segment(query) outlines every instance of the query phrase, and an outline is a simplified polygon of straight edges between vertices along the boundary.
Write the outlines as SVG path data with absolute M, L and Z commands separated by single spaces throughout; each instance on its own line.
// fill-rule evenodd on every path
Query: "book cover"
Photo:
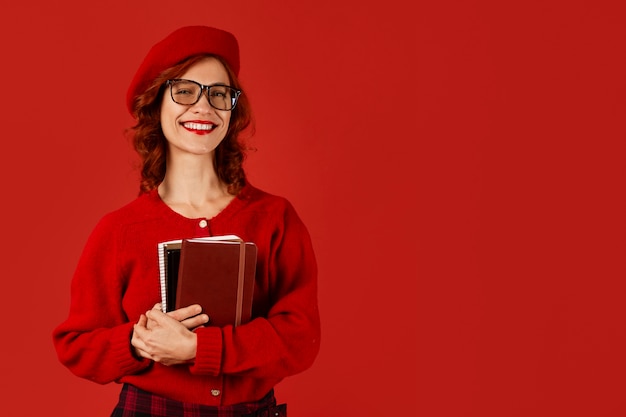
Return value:
M 250 320 L 256 268 L 257 246 L 251 242 L 245 242 L 235 235 L 214 237 L 185 239 L 163 242 L 158 244 L 162 303 L 165 312 L 193 304 L 200 304 L 210 319 L 209 325 L 219 326 L 242 324 Z

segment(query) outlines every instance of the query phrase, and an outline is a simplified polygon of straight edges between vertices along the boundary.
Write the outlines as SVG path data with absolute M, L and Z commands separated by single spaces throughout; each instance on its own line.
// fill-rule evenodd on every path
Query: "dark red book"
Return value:
M 213 326 L 238 325 L 248 322 L 251 318 L 252 302 L 256 269 L 257 247 L 253 242 L 245 242 L 235 235 L 202 238 L 184 239 L 159 243 L 159 262 L 161 277 L 161 287 L 163 310 L 168 311 L 194 304 L 200 304 L 210 320 L 208 324 Z

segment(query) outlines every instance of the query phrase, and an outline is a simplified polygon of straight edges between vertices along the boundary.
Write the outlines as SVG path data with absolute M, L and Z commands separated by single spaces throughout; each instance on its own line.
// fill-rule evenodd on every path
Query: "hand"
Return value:
M 163 313 L 158 304 L 145 314 L 141 315 L 139 321 L 135 324 L 131 343 L 138 356 L 150 359 L 168 366 L 173 365 L 187 363 L 195 358 L 197 345 L 197 336 L 191 329 L 196 328 L 208 320 L 207 316 L 189 317 L 191 315 L 199 313 L 199 306 L 192 306 L 180 309 L 168 314 Z

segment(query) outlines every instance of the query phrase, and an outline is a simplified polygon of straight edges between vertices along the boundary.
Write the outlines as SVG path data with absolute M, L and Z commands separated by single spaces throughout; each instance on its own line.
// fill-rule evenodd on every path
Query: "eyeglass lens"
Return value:
M 197 83 L 192 81 L 182 80 L 178 80 L 170 82 L 171 92 L 171 96 L 175 103 L 186 105 L 192 105 L 198 102 L 204 89 L 206 89 L 209 102 L 215 108 L 221 110 L 232 110 L 236 103 L 238 94 L 236 90 L 227 86 L 216 85 L 204 87 Z

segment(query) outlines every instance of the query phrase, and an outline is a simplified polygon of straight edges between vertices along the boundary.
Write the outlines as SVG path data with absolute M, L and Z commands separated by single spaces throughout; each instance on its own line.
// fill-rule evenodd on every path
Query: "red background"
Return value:
M 626 414 L 625 209 L 626 15 L 620 1 L 388 1 L 378 4 L 349 1 L 284 2 L 186 1 L 39 2 L 3 3 L 0 29 L 3 133 L 1 245 L 4 305 L 0 369 L 0 400 L 11 416 L 107 416 L 117 398 L 117 385 L 100 386 L 73 376 L 57 362 L 49 333 L 67 315 L 70 277 L 87 235 L 101 216 L 134 198 L 138 189 L 133 155 L 121 132 L 132 123 L 124 107 L 125 88 L 150 45 L 176 28 L 188 24 L 213 24 L 235 32 L 241 42 L 243 83 L 256 111 L 257 133 L 247 167 L 253 184 L 291 199 L 310 230 L 318 256 L 323 337 L 321 353 L 312 368 L 279 384 L 276 391 L 294 416 L 618 416 Z

